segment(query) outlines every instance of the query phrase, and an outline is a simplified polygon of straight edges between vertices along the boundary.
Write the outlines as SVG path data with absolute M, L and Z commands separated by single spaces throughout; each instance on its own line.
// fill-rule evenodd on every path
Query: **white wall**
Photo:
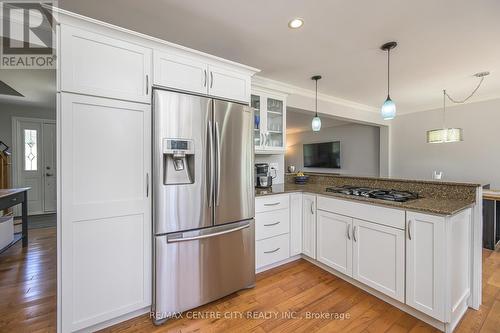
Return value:
M 10 104 L 0 103 L 0 140 L 4 142 L 12 148 L 12 117 L 26 117 L 35 118 L 52 119 L 56 119 L 56 112 L 55 108 L 53 109 L 41 108 L 33 106 Z
M 283 154 L 279 155 L 280 154 L 266 155 L 262 155 L 258 154 L 260 155 L 255 155 L 255 163 L 269 163 L 272 168 L 273 164 L 277 169 L 277 173 L 276 178 L 273 179 L 273 184 L 280 184 L 284 183 L 284 179 L 285 167 L 284 158 Z M 274 174 L 271 175 L 274 176 Z
M 491 183 L 493 188 L 500 188 L 500 99 L 455 106 L 447 108 L 447 127 L 461 127 L 464 131 L 464 142 L 441 144 L 426 144 L 426 130 L 442 127 L 442 109 L 414 113 L 405 115 L 400 115 L 393 120 L 391 131 L 391 176 L 396 177 L 419 179 L 431 179 L 433 170 L 442 170 L 444 174 L 444 180 L 486 183 Z
M 287 150 L 285 160 L 285 167 L 291 164 L 296 165 L 296 170 L 338 173 L 344 174 L 366 176 L 379 176 L 380 172 L 380 134 L 379 127 L 357 124 L 350 124 L 348 125 L 339 126 L 328 128 L 324 128 L 319 132 L 314 132 L 310 131 L 292 134 L 287 135 Z M 341 169 L 311 168 L 303 168 L 303 143 L 325 142 L 329 141 L 341 141 Z

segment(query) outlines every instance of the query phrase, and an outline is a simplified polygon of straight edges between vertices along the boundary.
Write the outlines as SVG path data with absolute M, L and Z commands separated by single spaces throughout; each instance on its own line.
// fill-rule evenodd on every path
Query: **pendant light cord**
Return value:
M 318 79 L 315 80 L 316 85 L 315 98 L 315 117 L 318 117 L 317 110 L 318 93 Z
M 448 93 L 447 94 L 445 89 L 444 91 L 444 95 L 452 102 L 456 104 L 462 104 L 469 100 L 472 96 L 473 97 L 480 87 L 484 79 L 484 76 L 482 76 L 478 84 L 475 89 L 471 92 L 469 96 L 462 100 L 456 100 L 451 97 Z
M 387 95 L 389 99 L 390 97 L 390 93 L 389 95 L 390 89 L 390 47 L 387 51 L 388 53 L 388 57 L 387 64 L 388 62 L 387 71 Z
M 446 98 L 447 94 L 445 88 L 443 91 L 443 128 L 446 128 Z

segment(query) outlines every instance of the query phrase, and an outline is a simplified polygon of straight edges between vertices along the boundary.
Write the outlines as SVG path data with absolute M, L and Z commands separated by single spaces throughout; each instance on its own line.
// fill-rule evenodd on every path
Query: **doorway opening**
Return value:
M 0 286 L 6 288 L 3 297 L 8 307 L 0 307 L 0 318 L 13 318 L 14 313 L 25 313 L 13 319 L 0 322 L 0 331 L 33 331 L 42 327 L 48 331 L 56 331 L 57 285 L 57 197 L 56 94 L 56 71 L 49 69 L 0 69 L 1 82 L 0 87 L 0 267 L 0 280 L 4 285 Z M 47 310 L 31 312 L 34 307 Z

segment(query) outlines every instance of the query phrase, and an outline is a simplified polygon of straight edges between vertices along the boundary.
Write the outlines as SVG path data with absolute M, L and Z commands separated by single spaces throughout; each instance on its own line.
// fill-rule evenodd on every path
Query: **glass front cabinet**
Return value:
M 270 93 L 256 89 L 252 91 L 251 100 L 251 104 L 254 114 L 254 136 L 255 152 L 258 154 L 284 153 L 286 141 L 286 96 L 278 94 Z

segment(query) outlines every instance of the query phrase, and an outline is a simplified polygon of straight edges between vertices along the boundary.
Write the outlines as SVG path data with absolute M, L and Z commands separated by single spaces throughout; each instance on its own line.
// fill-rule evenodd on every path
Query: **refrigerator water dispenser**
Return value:
M 194 183 L 195 157 L 193 140 L 177 139 L 163 139 L 163 168 L 164 172 L 163 177 L 163 181 L 164 185 L 169 185 L 190 184 Z

